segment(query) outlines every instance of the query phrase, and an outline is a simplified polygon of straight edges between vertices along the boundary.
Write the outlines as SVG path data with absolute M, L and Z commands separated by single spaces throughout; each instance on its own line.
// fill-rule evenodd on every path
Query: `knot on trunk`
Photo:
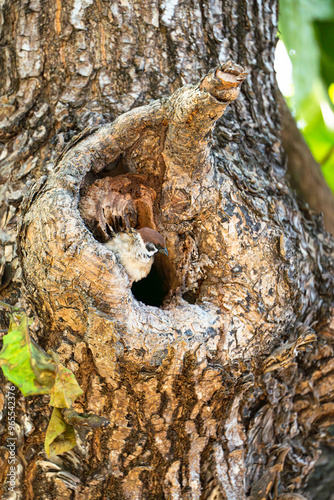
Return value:
M 127 340 L 134 348 L 149 337 L 147 353 L 149 361 L 158 347 L 159 352 L 175 341 L 194 342 L 195 337 L 200 343 L 214 337 L 216 347 L 221 334 L 221 315 L 217 313 L 217 304 L 198 305 L 190 304 L 182 299 L 190 287 L 198 286 L 186 277 L 191 262 L 184 262 L 180 249 L 184 245 L 188 261 L 193 249 L 182 235 L 203 220 L 202 215 L 214 208 L 217 198 L 213 184 L 214 171 L 210 157 L 210 137 L 216 121 L 239 92 L 239 87 L 246 75 L 241 68 L 232 62 L 213 70 L 195 86 L 187 85 L 179 89 L 169 98 L 129 111 L 108 125 L 85 131 L 73 139 L 63 152 L 46 182 L 30 193 L 22 226 L 20 251 L 27 289 L 40 314 L 54 331 L 66 328 L 83 337 L 101 314 L 112 329 L 126 333 Z M 145 226 L 156 229 L 165 235 L 171 250 L 170 265 L 160 266 L 160 281 L 168 282 L 167 289 L 172 289 L 171 299 L 165 307 L 158 310 L 135 300 L 127 274 L 111 252 L 101 244 L 109 239 L 110 233 Z M 193 276 L 195 281 L 203 277 L 203 270 L 198 269 L 198 276 Z M 187 325 L 186 317 L 192 318 Z
M 49 177 L 28 196 L 22 225 L 20 253 L 26 287 L 41 316 L 55 334 L 64 329 L 87 339 L 93 352 L 100 352 L 95 362 L 108 379 L 113 378 L 113 366 L 107 361 L 113 356 L 110 350 L 119 336 L 129 352 L 141 363 L 159 365 L 171 346 L 182 344 L 184 352 L 197 350 L 201 346 L 203 356 L 215 357 L 222 363 L 251 351 L 250 344 L 259 328 L 272 344 L 272 329 L 278 332 L 277 321 L 283 324 L 290 319 L 291 311 L 285 306 L 289 299 L 289 288 L 283 289 L 275 270 L 262 276 L 263 251 L 269 246 L 277 249 L 277 229 L 259 224 L 257 215 L 243 205 L 238 189 L 217 167 L 210 156 L 211 136 L 215 123 L 238 93 L 246 74 L 240 66 L 230 62 L 213 70 L 196 85 L 185 85 L 169 97 L 129 111 L 110 124 L 85 131 L 73 139 L 61 155 Z M 111 250 L 102 244 L 110 238 L 111 233 L 145 226 L 160 231 L 167 243 L 169 258 L 156 259 L 150 278 L 141 289 L 134 286 Z M 256 269 L 254 276 L 262 288 L 249 289 L 250 265 Z M 105 325 L 106 338 L 95 336 L 96 318 Z M 282 296 L 281 305 L 273 307 L 280 286 Z M 252 241 L 244 230 L 245 224 L 255 232 Z M 260 241 L 264 234 L 267 239 L 264 247 Z M 260 290 L 264 290 L 263 298 L 259 299 Z M 226 332 L 233 332 L 231 341 Z

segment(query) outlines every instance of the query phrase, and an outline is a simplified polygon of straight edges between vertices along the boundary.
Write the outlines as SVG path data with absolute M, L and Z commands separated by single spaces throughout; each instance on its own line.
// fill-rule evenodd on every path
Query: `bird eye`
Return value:
M 156 253 L 157 251 L 157 249 L 153 243 L 147 243 L 146 246 L 147 251 L 151 253 Z

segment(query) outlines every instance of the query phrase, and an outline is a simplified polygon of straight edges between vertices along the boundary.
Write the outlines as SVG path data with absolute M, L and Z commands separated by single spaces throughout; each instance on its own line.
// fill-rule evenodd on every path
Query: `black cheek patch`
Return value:
M 157 253 L 158 251 L 158 250 L 154 244 L 152 243 L 146 243 L 146 248 L 149 253 Z

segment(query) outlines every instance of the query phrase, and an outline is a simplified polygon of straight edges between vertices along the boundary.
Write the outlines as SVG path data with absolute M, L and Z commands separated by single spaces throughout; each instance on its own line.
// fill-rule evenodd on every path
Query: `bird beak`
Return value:
M 168 252 L 167 248 L 163 248 L 159 249 L 158 253 L 161 253 L 167 256 L 168 256 Z

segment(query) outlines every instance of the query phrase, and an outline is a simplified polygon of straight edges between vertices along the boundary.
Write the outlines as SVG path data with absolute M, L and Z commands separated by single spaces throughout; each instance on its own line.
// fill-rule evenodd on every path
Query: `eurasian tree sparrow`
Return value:
M 160 233 L 148 227 L 145 227 L 138 230 L 132 228 L 127 232 L 119 232 L 114 235 L 111 240 L 105 243 L 106 247 L 113 251 L 119 261 L 125 269 L 131 280 L 138 281 L 146 277 L 149 273 L 153 264 L 155 254 L 160 253 L 168 256 L 168 252 L 166 246 L 164 238 Z

